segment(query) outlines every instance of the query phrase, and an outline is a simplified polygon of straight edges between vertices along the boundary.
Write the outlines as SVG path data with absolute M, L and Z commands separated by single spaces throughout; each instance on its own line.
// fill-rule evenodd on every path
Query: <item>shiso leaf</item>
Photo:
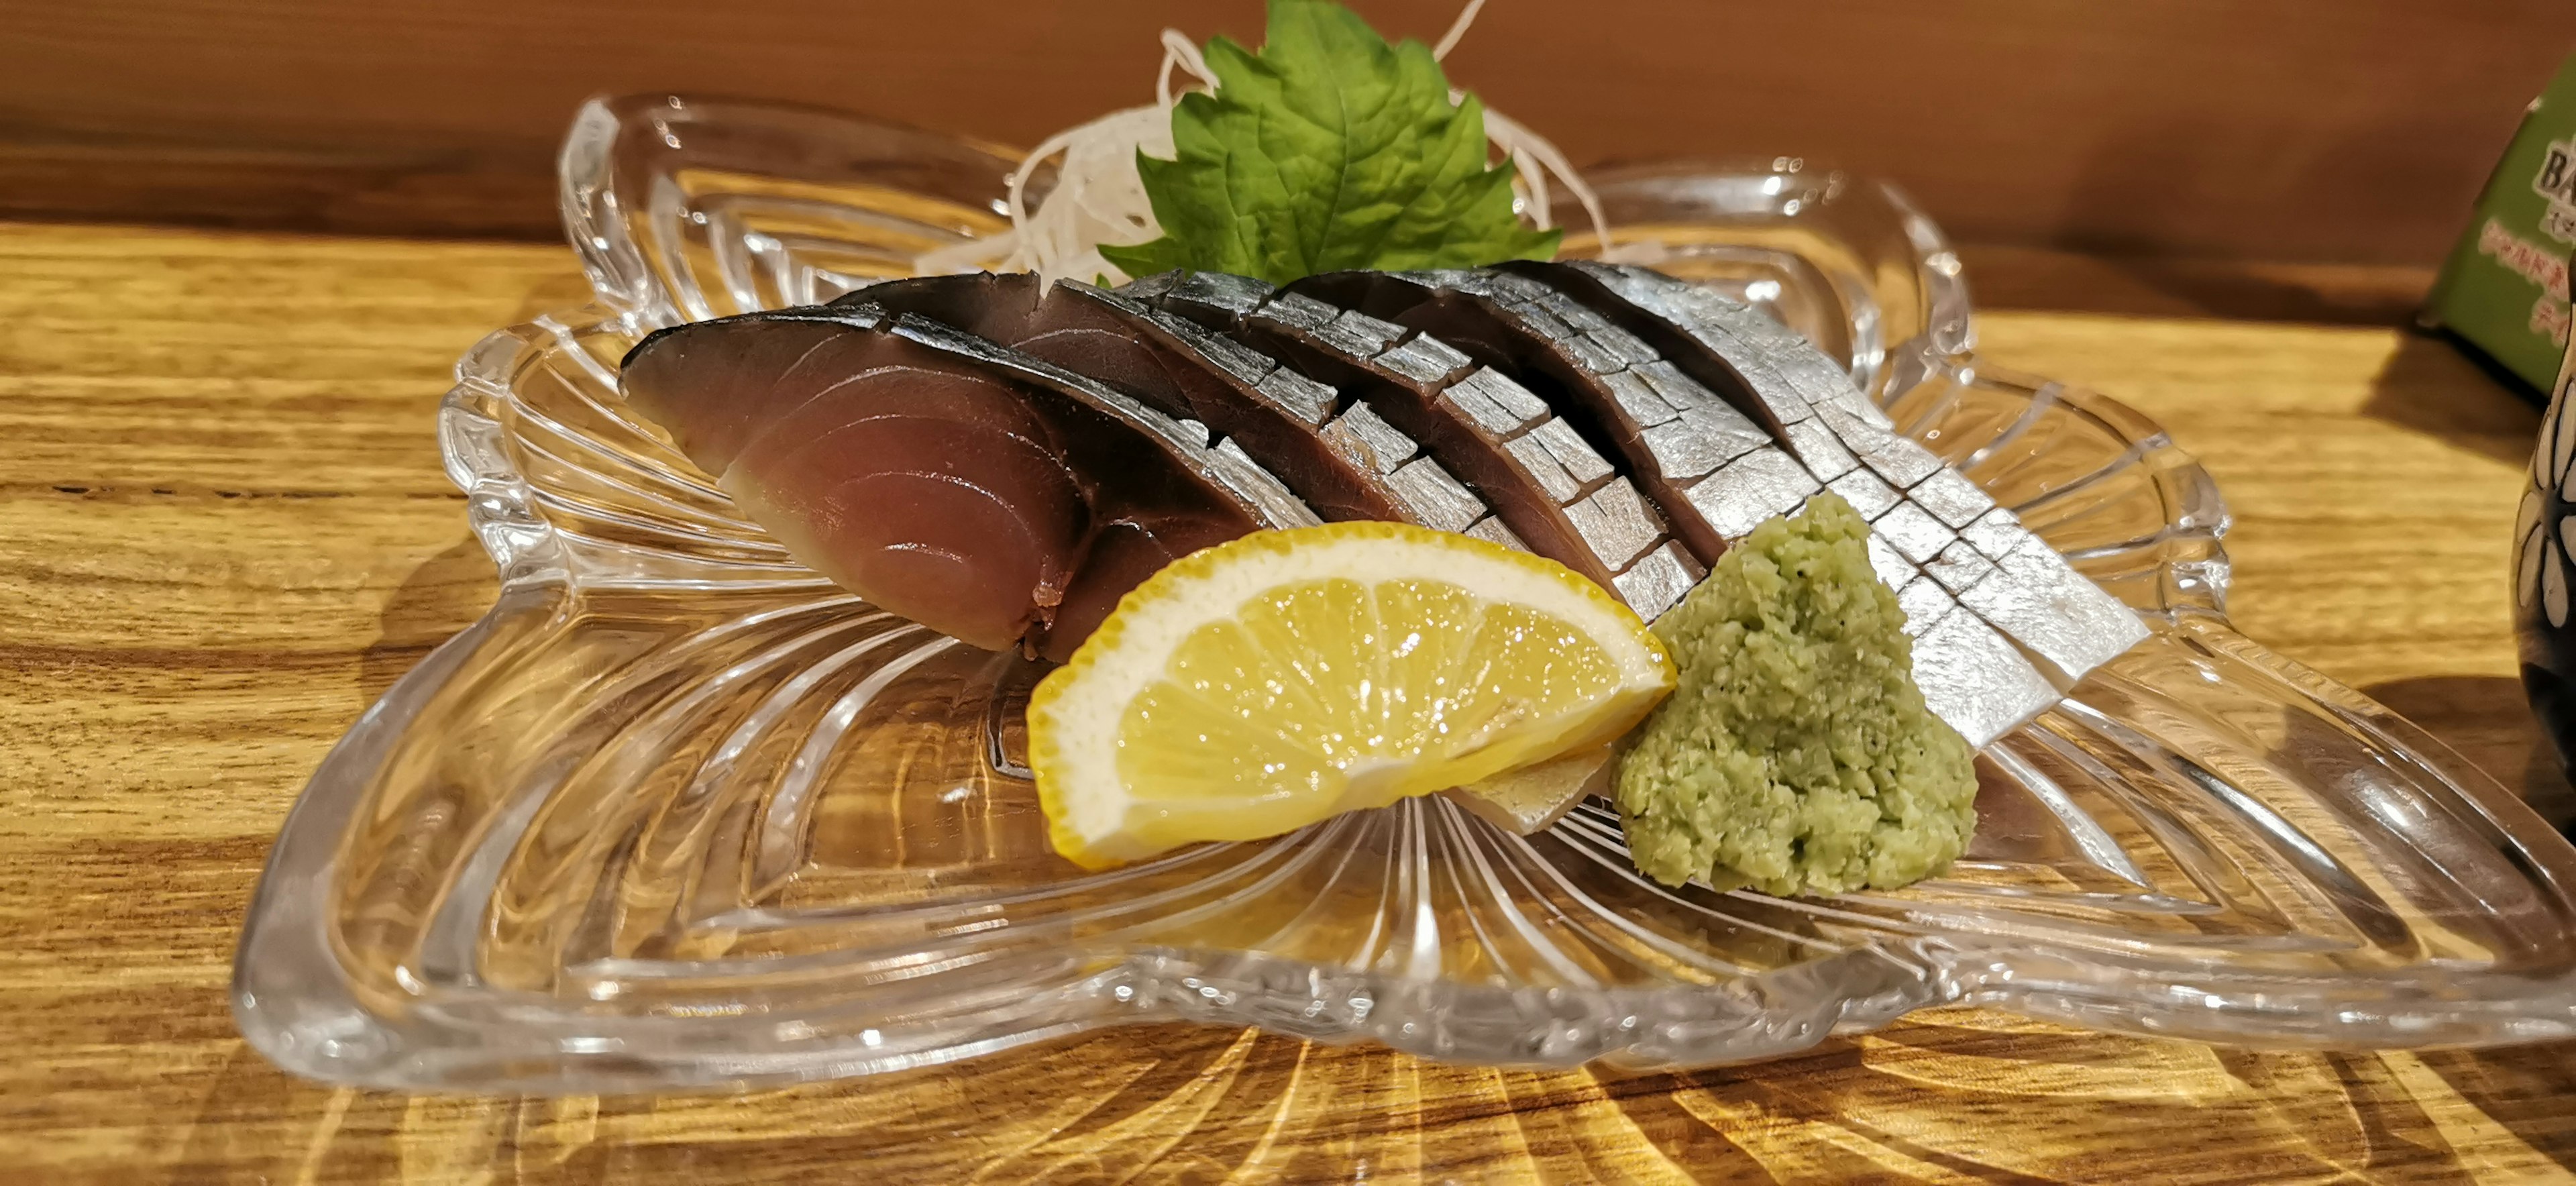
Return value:
M 1654 625 L 1680 671 L 1677 690 L 1643 725 L 1617 771 L 1614 793 L 1633 860 L 1641 871 L 1668 885 L 1699 877 L 1720 890 L 1747 886 L 1776 895 L 1833 894 L 1869 887 L 1893 889 L 1941 872 L 1963 852 L 1975 824 L 1973 752 L 1961 736 L 1927 710 L 1912 674 L 1911 646 L 1895 596 L 1875 575 L 1866 553 L 1867 525 L 1841 497 L 1823 493 L 1793 518 L 1772 518 L 1720 558 L 1702 584 Z
M 1166 161 L 1138 152 L 1139 173 L 1164 237 L 1140 245 L 1100 248 L 1104 257 L 1134 277 L 1182 267 L 1254 276 L 1277 284 L 1333 270 L 1469 267 L 1553 255 L 1562 232 L 1524 227 L 1512 210 L 1511 163 L 1489 168 L 1482 106 L 1472 94 L 1453 105 L 1449 85 L 1431 50 L 1412 39 L 1391 46 L 1358 16 L 1330 0 L 1271 0 L 1264 46 L 1256 53 L 1222 37 L 1213 38 L 1204 52 L 1218 89 L 1181 98 L 1171 117 L 1176 158 Z

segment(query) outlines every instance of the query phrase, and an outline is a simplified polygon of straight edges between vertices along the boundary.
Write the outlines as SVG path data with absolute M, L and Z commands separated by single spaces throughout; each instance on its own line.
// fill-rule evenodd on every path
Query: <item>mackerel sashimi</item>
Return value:
M 1203 439 L 1109 388 L 930 321 L 855 305 L 746 315 L 664 329 L 640 342 L 624 359 L 624 395 L 799 560 L 880 606 L 976 646 L 1060 659 L 1081 642 L 1127 590 L 1180 555 L 1259 529 L 1314 521 L 1259 470 L 1204 447 Z
M 1278 361 L 1115 292 L 1072 281 L 1050 284 L 1031 273 L 978 273 L 893 280 L 870 285 L 837 300 L 834 307 L 866 305 L 938 321 L 1103 383 L 1171 417 L 1196 421 L 1256 459 L 1324 520 L 1410 520 L 1414 509 L 1404 493 L 1385 482 L 1373 452 L 1353 446 L 1349 435 L 1325 430 L 1337 402 L 1333 389 L 1279 365 Z
M 1641 267 L 1524 261 L 1487 269 L 1316 274 L 1282 288 L 1247 277 L 1182 270 L 1109 289 L 1023 274 L 938 276 L 873 283 L 825 306 L 739 316 L 661 331 L 627 357 L 626 395 L 801 560 L 881 606 L 978 646 L 1065 659 L 1135 586 L 1179 556 L 1257 529 L 1356 519 L 1402 520 L 1541 554 L 1600 584 L 1650 622 L 1680 601 L 1736 539 L 1830 489 L 1868 524 L 1867 556 L 1904 607 L 1933 711 L 1979 745 L 2053 702 L 2062 689 L 2137 640 L 2144 628 L 1971 482 L 1894 429 L 1829 358 L 1760 311 Z

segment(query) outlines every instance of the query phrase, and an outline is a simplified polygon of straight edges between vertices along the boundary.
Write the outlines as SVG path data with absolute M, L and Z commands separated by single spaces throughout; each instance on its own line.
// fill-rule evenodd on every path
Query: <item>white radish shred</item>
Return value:
M 919 254 L 914 261 L 915 274 L 932 275 L 977 270 L 1032 271 L 1047 279 L 1128 278 L 1100 254 L 1099 247 L 1143 244 L 1163 234 L 1134 162 L 1140 151 L 1164 160 L 1174 157 L 1171 112 L 1188 89 L 1213 90 L 1218 83 L 1196 44 L 1178 30 L 1166 28 L 1160 36 L 1165 49 L 1153 105 L 1120 110 L 1050 136 L 1033 149 L 1009 179 L 1007 206 L 1011 229 Z M 1484 129 L 1495 150 L 1515 164 L 1515 208 L 1539 227 L 1552 225 L 1547 178 L 1564 185 L 1583 208 L 1606 259 L 1618 256 L 1598 198 L 1553 143 L 1487 106 Z M 1446 57 L 1471 26 L 1486 0 L 1470 0 L 1434 50 L 1435 58 Z M 1032 174 L 1061 154 L 1053 186 L 1031 210 L 1024 194 Z M 1188 76 L 1181 91 L 1174 90 L 1175 72 Z M 1463 92 L 1451 91 L 1453 105 L 1463 99 Z
M 1172 76 L 1175 67 L 1182 69 L 1212 92 L 1219 83 L 1206 63 L 1200 47 L 1177 29 L 1165 28 L 1159 38 L 1167 53 L 1158 72 L 1157 94 L 1159 102 L 1167 109 L 1178 101 L 1171 88 Z
M 1601 246 L 1607 251 L 1612 241 L 1609 224 L 1597 197 L 1560 150 L 1549 141 L 1489 106 L 1484 113 L 1488 140 L 1516 162 L 1514 188 L 1537 226 L 1553 225 L 1545 181 L 1550 175 L 1566 187 L 1583 209 Z M 1461 95 L 1453 91 L 1453 103 Z
M 1469 0 L 1451 26 L 1435 46 L 1433 52 L 1434 60 L 1444 60 L 1447 55 L 1466 34 L 1484 5 L 1485 0 Z
M 1165 156 L 1172 154 L 1169 109 L 1159 105 L 1120 110 L 1052 136 L 1038 146 L 1009 180 L 1007 210 L 1012 226 L 1004 232 L 923 253 L 914 260 L 917 274 L 929 275 L 971 270 L 1035 271 L 1050 279 L 1069 277 L 1086 280 L 1115 270 L 1097 251 L 1101 244 L 1136 244 L 1150 241 L 1161 234 L 1133 160 L 1139 149 Z M 1063 156 L 1053 187 L 1034 213 L 1027 208 L 1025 190 L 1031 172 L 1058 153 Z

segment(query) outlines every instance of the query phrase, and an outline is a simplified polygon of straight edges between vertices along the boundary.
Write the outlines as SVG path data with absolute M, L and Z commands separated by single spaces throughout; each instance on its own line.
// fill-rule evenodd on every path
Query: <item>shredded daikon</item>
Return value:
M 1160 33 L 1165 54 L 1158 72 L 1155 104 L 1116 111 L 1046 138 L 1008 179 L 1008 230 L 924 253 L 913 261 L 917 274 L 930 275 L 976 270 L 1033 271 L 1048 279 L 1126 278 L 1098 250 L 1103 245 L 1132 245 L 1152 241 L 1162 234 L 1134 162 L 1139 150 L 1163 159 L 1172 157 L 1171 110 L 1190 89 L 1215 89 L 1217 82 L 1196 44 L 1176 28 Z M 1614 254 L 1609 226 L 1597 197 L 1554 144 L 1488 106 L 1484 127 L 1494 150 L 1515 163 L 1515 208 L 1539 228 L 1552 225 L 1548 179 L 1563 185 L 1582 207 L 1605 256 Z M 1470 0 L 1433 50 L 1435 58 L 1445 58 L 1470 28 L 1486 0 Z M 1032 210 L 1027 201 L 1027 186 L 1049 161 L 1060 157 L 1052 183 Z M 1175 91 L 1175 73 L 1186 76 Z M 1464 92 L 1451 91 L 1454 104 Z
M 1465 35 L 1484 5 L 1485 0 L 1469 0 L 1451 26 L 1435 46 L 1433 52 L 1434 60 L 1444 60 L 1447 55 Z

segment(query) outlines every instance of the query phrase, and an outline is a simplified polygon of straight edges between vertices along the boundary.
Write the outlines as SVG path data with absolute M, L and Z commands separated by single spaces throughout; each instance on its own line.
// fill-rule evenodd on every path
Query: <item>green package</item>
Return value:
M 2428 301 L 2425 324 L 2449 330 L 2528 382 L 2535 392 L 2548 390 L 2558 373 L 2569 331 L 2569 260 L 2576 247 L 2576 58 L 2571 58 L 2531 106 L 2507 151 L 2479 197 L 2472 220 L 2445 265 Z

